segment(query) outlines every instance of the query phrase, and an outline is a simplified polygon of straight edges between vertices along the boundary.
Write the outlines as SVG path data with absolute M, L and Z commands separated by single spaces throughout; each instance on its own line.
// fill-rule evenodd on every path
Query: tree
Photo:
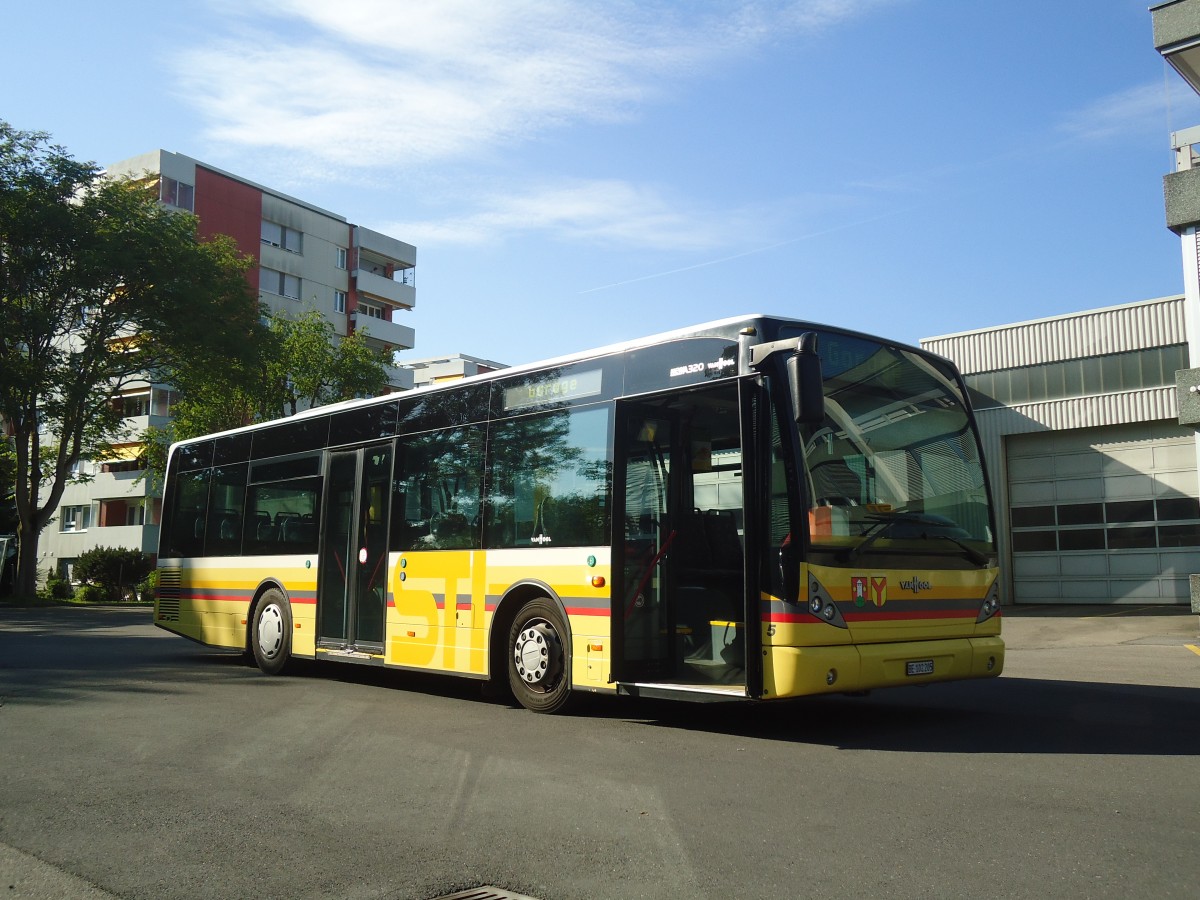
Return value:
M 332 324 L 315 308 L 293 319 L 276 313 L 270 317 L 266 336 L 253 359 L 216 368 L 188 366 L 172 374 L 169 379 L 179 392 L 179 398 L 172 406 L 172 421 L 162 428 L 152 428 L 145 433 L 147 470 L 160 481 L 165 474 L 167 451 L 172 442 L 295 414 L 301 408 L 380 394 L 387 384 L 386 354 L 367 345 L 365 329 L 339 339 Z
M 21 543 L 16 592 L 32 596 L 36 585 L 38 536 L 51 520 L 78 459 L 98 454 L 121 437 L 121 414 L 112 401 L 131 380 L 160 379 L 167 370 L 229 367 L 246 358 L 258 343 L 259 307 L 244 276 L 250 261 L 238 256 L 232 240 L 198 241 L 195 217 L 165 209 L 144 183 L 106 178 L 96 164 L 77 161 L 41 132 L 21 132 L 0 121 L 0 414 L 11 437 L 15 460 L 15 495 Z
M 273 315 L 270 328 L 279 338 L 279 354 L 268 367 L 268 383 L 290 415 L 294 415 L 302 403 L 309 407 L 360 397 L 378 395 L 387 383 L 386 353 L 372 349 L 366 342 L 367 330 L 360 330 L 339 339 L 332 324 L 318 310 L 309 310 L 296 319 Z

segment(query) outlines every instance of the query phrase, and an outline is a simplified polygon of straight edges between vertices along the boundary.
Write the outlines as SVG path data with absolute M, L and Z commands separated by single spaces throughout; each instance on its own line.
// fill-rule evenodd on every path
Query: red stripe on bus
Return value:
M 975 619 L 978 615 L 978 610 L 926 610 L 922 611 L 875 613 L 844 613 L 843 618 L 848 622 L 863 622 L 897 620 L 942 619 Z

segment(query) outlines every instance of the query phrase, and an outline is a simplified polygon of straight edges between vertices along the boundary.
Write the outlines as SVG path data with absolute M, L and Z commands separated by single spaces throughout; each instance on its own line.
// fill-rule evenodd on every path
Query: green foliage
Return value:
M 157 568 L 151 570 L 145 578 L 137 584 L 136 591 L 139 599 L 143 601 L 152 601 L 156 595 L 159 581 L 159 573 Z
M 8 441 L 0 437 L 0 534 L 11 534 L 16 532 L 18 523 L 15 498 L 16 454 Z
M 41 602 L 53 603 L 71 599 L 74 595 L 74 587 L 56 571 L 49 571 L 44 586 L 38 589 L 36 596 Z
M 111 588 L 91 583 L 84 583 L 74 591 L 73 599 L 80 603 L 91 604 L 96 604 L 120 602 L 122 597 Z
M 179 390 L 179 399 L 172 405 L 172 420 L 165 428 L 151 428 L 145 434 L 147 468 L 160 480 L 165 474 L 167 450 L 172 442 L 295 414 L 299 409 L 382 393 L 387 381 L 387 355 L 368 346 L 364 330 L 339 338 L 332 324 L 315 308 L 294 319 L 278 314 L 270 316 L 267 333 L 259 338 L 253 359 L 233 361 L 223 366 L 181 366 L 167 379 Z
M 271 321 L 271 331 L 279 338 L 279 354 L 267 365 L 268 382 L 276 397 L 291 414 L 295 414 L 301 405 L 314 406 L 380 393 L 386 384 L 386 354 L 371 349 L 366 342 L 366 329 L 340 338 L 332 325 L 318 310 L 310 310 L 294 320 L 275 315 Z
M 75 578 L 93 590 L 77 592 L 77 599 L 85 599 L 82 594 L 87 592 L 89 602 L 110 602 L 123 600 L 153 569 L 151 558 L 141 550 L 126 548 L 97 547 L 81 554 L 74 567 Z
M 32 596 L 35 581 L 38 537 L 53 516 L 76 462 L 130 436 L 122 434 L 122 416 L 112 401 L 131 380 L 161 379 L 169 372 L 198 368 L 229 369 L 249 365 L 262 330 L 258 303 L 244 276 L 251 261 L 240 257 L 231 238 L 198 241 L 195 217 L 162 207 L 152 184 L 106 178 L 94 163 L 77 161 L 42 133 L 20 132 L 0 120 L 0 360 L 0 414 L 13 434 L 15 504 L 23 538 L 16 590 Z

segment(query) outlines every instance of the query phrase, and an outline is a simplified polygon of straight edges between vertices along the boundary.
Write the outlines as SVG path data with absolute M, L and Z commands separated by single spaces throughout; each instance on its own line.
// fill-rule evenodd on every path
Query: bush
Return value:
M 159 571 L 156 568 L 151 570 L 144 580 L 137 585 L 136 589 L 139 600 L 149 602 L 154 600 L 157 592 Z
M 70 599 L 74 596 L 74 590 L 71 584 L 57 572 L 53 571 L 48 572 L 45 585 L 37 590 L 37 597 L 41 602 L 52 603 Z
M 74 599 L 79 602 L 93 604 L 113 602 L 119 600 L 120 596 L 114 596 L 111 588 L 90 583 L 86 583 L 79 586 L 74 593 Z
M 91 602 L 118 602 L 125 598 L 139 582 L 146 578 L 153 569 L 150 557 L 139 549 L 98 547 L 81 554 L 74 567 L 74 575 L 81 582 L 85 583 L 84 587 L 97 589 L 77 592 L 77 598 Z

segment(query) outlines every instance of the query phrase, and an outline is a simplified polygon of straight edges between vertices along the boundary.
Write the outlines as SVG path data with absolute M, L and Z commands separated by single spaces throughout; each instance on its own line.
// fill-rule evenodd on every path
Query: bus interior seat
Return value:
M 218 532 L 220 539 L 226 541 L 231 541 L 236 540 L 239 536 L 238 532 L 240 519 L 234 512 L 224 512 L 220 514 Z
M 292 516 L 285 519 L 281 527 L 280 542 L 287 544 L 315 544 L 316 532 L 316 524 L 312 521 L 306 521 L 302 518 Z
M 260 541 L 268 541 L 274 539 L 274 527 L 268 513 L 256 513 L 256 526 L 255 531 L 256 539 Z

